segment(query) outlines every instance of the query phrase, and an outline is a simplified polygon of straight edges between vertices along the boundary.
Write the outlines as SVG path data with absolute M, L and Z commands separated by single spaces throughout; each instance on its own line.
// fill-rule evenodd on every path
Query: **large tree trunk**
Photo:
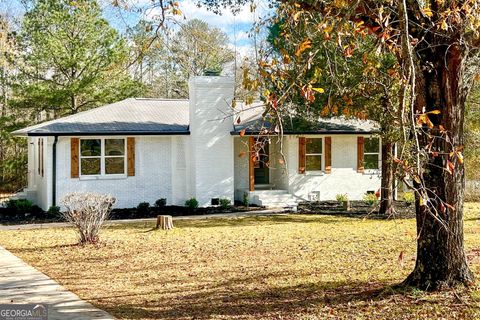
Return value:
M 420 114 L 425 107 L 426 111 L 441 110 L 439 115 L 429 114 L 430 119 L 435 127 L 423 126 L 423 133 L 417 135 L 421 149 L 428 150 L 428 145 L 432 142 L 432 148 L 420 173 L 420 180 L 423 184 L 416 182 L 415 186 L 420 192 L 421 197 L 417 196 L 416 202 L 417 240 L 417 255 L 415 268 L 404 283 L 423 289 L 433 290 L 445 287 L 451 287 L 461 283 L 470 284 L 473 280 L 473 275 L 468 267 L 464 250 L 463 210 L 465 178 L 463 162 L 455 154 L 456 148 L 463 146 L 465 101 L 469 91 L 469 84 L 464 83 L 465 50 L 456 44 L 463 42 L 459 40 L 450 46 L 442 45 L 435 46 L 431 42 L 429 50 L 418 54 L 422 66 L 426 66 L 428 61 L 434 61 L 433 69 L 417 70 L 417 95 L 415 108 Z M 454 166 L 451 173 L 447 169 L 450 160 Z
M 394 213 L 393 200 L 393 187 L 394 179 L 393 156 L 393 144 L 390 142 L 382 142 L 382 160 L 381 193 L 381 198 L 380 203 L 379 214 L 383 214 L 390 215 Z

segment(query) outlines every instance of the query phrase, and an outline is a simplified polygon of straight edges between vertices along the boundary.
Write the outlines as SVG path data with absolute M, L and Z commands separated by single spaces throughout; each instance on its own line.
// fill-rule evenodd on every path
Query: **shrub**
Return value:
M 245 207 L 249 207 L 249 194 L 246 192 L 244 192 L 243 195 L 243 204 Z
M 16 212 L 17 213 L 31 213 L 32 208 L 34 204 L 30 201 L 26 199 L 19 199 L 17 200 L 10 200 L 6 202 L 6 208 L 10 209 Z
M 60 211 L 60 207 L 58 206 L 51 206 L 47 211 L 47 216 L 52 217 L 56 217 L 60 216 L 61 212 Z
M 198 202 L 196 198 L 191 198 L 189 199 L 185 202 L 185 206 L 192 210 L 198 208 L 199 203 Z
M 348 195 L 346 194 L 337 194 L 336 196 L 336 200 L 341 203 L 342 202 L 348 201 Z
M 223 198 L 219 199 L 219 204 L 221 208 L 225 210 L 226 209 L 228 209 L 231 205 L 231 200 L 227 198 Z
M 37 205 L 33 205 L 31 208 L 31 213 L 35 215 L 42 215 L 44 213 L 43 209 L 42 209 L 38 206 Z
M 415 197 L 413 193 L 414 192 L 406 192 L 403 194 L 403 198 L 407 205 L 410 205 L 414 203 L 415 201 Z
M 136 210 L 138 215 L 142 215 L 144 216 L 149 214 L 150 212 L 150 203 L 146 202 L 142 202 L 138 204 Z
M 62 214 L 66 221 L 76 227 L 79 234 L 79 241 L 81 244 L 98 242 L 99 238 L 99 232 L 104 223 L 108 218 L 112 208 L 116 201 L 114 197 L 108 195 L 92 193 L 69 193 L 61 200 L 66 209 Z
M 377 197 L 374 193 L 366 193 L 363 197 L 363 201 L 367 204 L 371 206 L 376 205 L 377 205 L 379 201 Z
M 157 208 L 161 208 L 165 206 L 167 201 L 166 200 L 165 198 L 161 198 L 155 201 L 155 207 Z

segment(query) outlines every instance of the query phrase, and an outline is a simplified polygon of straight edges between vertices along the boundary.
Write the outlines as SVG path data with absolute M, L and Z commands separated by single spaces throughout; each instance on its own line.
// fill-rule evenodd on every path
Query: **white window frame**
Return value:
M 381 146 L 381 141 L 379 137 L 371 136 L 368 136 L 364 137 L 364 140 L 371 139 L 377 139 L 378 141 L 378 148 L 377 152 L 367 152 L 366 149 L 366 142 L 364 142 L 364 153 L 363 151 L 364 171 L 366 173 L 375 173 L 381 170 L 381 150 L 380 152 Z M 378 167 L 374 169 L 367 169 L 366 166 L 365 155 L 377 155 L 377 161 Z
M 324 170 L 323 171 L 324 165 L 324 156 L 323 158 L 324 151 L 324 137 L 305 137 L 305 173 L 310 174 L 323 174 Z M 308 138 L 309 139 L 320 139 L 322 142 L 322 148 L 321 153 L 307 153 L 307 149 L 306 147 Z M 307 167 L 307 157 L 309 156 L 320 156 L 321 162 L 321 166 L 320 170 L 308 170 Z
M 79 175 L 81 179 L 85 179 L 114 178 L 127 178 L 127 138 L 121 137 L 86 137 L 84 138 L 80 138 L 79 149 Z M 124 156 L 109 156 L 105 155 L 105 140 L 111 140 L 116 138 L 116 140 L 123 139 L 124 141 Z M 100 156 L 82 156 L 81 143 L 82 140 L 101 140 L 101 152 Z M 124 173 L 120 174 L 107 174 L 105 168 L 105 160 L 108 158 L 124 158 Z M 91 158 L 100 158 L 100 174 L 90 175 L 86 175 L 82 174 L 82 159 L 86 159 Z

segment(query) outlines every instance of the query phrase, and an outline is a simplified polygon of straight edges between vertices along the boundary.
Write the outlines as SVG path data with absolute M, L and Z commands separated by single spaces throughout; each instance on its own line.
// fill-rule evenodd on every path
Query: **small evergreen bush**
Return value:
M 52 206 L 48 209 L 47 214 L 47 216 L 50 217 L 57 217 L 61 214 L 60 207 L 58 206 Z
M 167 200 L 165 198 L 161 198 L 155 201 L 155 207 L 157 208 L 161 208 L 165 206 L 166 206 L 166 204 Z
M 146 202 L 142 202 L 138 204 L 136 210 L 138 215 L 143 216 L 148 215 L 150 212 L 150 203 Z
M 32 208 L 34 204 L 30 201 L 26 199 L 19 199 L 17 200 L 10 200 L 6 202 L 6 208 L 10 209 L 16 212 L 17 213 L 31 213 Z
M 188 199 L 185 203 L 185 206 L 192 210 L 198 208 L 199 204 L 196 198 L 192 198 Z
M 221 208 L 225 210 L 226 209 L 228 209 L 231 205 L 231 200 L 226 198 L 223 198 L 219 199 L 219 204 Z

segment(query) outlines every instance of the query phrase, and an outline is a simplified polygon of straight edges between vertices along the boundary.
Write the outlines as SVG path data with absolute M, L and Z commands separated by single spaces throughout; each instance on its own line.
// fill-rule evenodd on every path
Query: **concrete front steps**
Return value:
M 290 194 L 285 190 L 257 190 L 255 191 L 250 191 L 249 194 L 250 203 L 268 208 L 287 208 L 296 211 L 299 201 L 297 198 Z

